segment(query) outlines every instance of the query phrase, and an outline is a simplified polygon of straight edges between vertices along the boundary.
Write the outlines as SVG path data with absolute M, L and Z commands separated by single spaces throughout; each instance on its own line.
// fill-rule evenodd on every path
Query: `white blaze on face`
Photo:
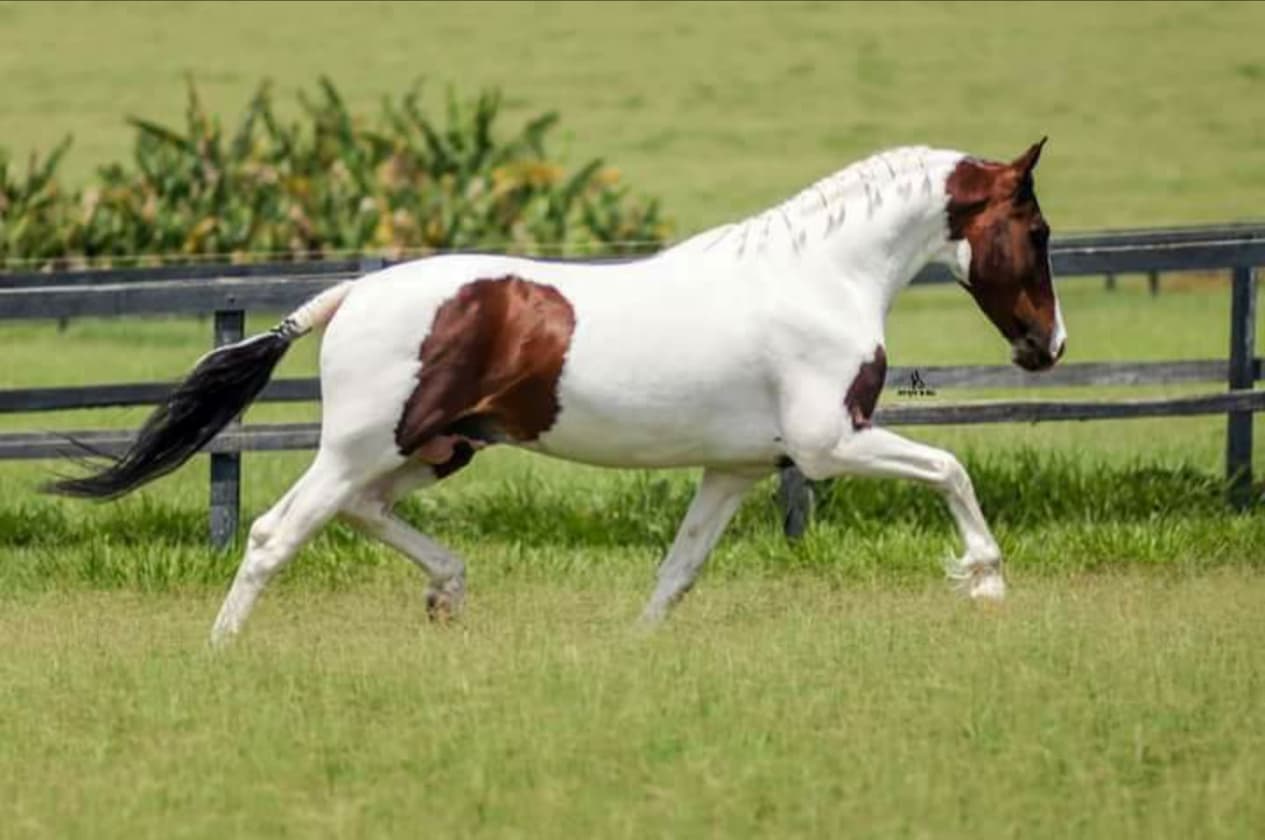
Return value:
M 954 254 L 954 260 L 950 267 L 957 276 L 959 280 L 969 286 L 971 282 L 970 271 L 972 256 L 972 247 L 965 237 L 958 241 Z
M 1051 287 L 1055 302 L 1055 314 L 1054 325 L 1047 349 L 1052 358 L 1057 358 L 1066 341 L 1067 335 L 1061 310 L 1061 305 L 1058 299 L 1057 292 L 1054 288 L 1053 281 L 1053 270 L 1051 264 L 1050 269 Z

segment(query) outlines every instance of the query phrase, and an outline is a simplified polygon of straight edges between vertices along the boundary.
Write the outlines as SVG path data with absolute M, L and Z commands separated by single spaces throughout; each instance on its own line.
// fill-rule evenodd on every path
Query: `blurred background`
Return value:
M 208 111 L 234 126 L 262 80 L 271 79 L 278 113 L 298 116 L 297 91 L 315 92 L 320 75 L 331 78 L 352 113 L 373 117 L 383 97 L 397 99 L 422 78 L 424 104 L 439 107 L 449 85 L 465 98 L 491 87 L 502 91 L 505 129 L 552 109 L 562 117 L 552 142 L 574 164 L 601 155 L 636 190 L 661 199 L 678 236 L 760 209 L 817 178 L 884 146 L 921 143 L 1008 158 L 1045 133 L 1052 138 L 1041 168 L 1040 197 L 1056 231 L 1261 218 L 1265 183 L 1265 60 L 1260 43 L 1265 7 L 1255 3 L 546 3 L 0 3 L 0 144 L 22 162 L 30 151 L 49 152 L 67 133 L 75 138 L 60 170 L 66 185 L 84 183 L 99 166 L 128 158 L 135 134 L 125 115 L 182 125 L 190 73 Z

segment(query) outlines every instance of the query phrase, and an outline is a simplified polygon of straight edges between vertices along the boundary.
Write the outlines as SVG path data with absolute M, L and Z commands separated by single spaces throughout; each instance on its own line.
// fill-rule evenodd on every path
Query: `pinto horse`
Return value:
M 338 514 L 417 564 L 428 577 L 427 608 L 432 617 L 458 611 L 466 591 L 463 560 L 392 513 L 395 502 L 408 491 L 435 483 L 465 466 L 485 446 L 505 444 L 575 461 L 618 468 L 703 467 L 702 477 L 643 614 L 648 622 L 661 620 L 692 584 L 748 487 L 777 468 L 792 463 L 811 480 L 851 474 L 909 479 L 931 485 L 945 497 L 966 549 L 947 570 L 974 598 L 1003 599 L 1002 554 L 982 515 L 968 475 L 953 455 L 872 426 L 872 415 L 885 378 L 884 320 L 895 296 L 929 261 L 946 264 L 1011 346 L 1013 362 L 1030 371 L 1051 367 L 1064 351 L 1065 333 L 1048 260 L 1049 228 L 1038 206 L 1032 177 L 1044 139 L 1008 164 L 920 146 L 891 149 L 849 166 L 762 214 L 706 231 L 648 258 L 614 264 L 545 261 L 498 255 L 440 255 L 397 265 L 333 287 L 310 299 L 269 332 L 211 351 L 148 419 L 129 451 L 96 474 L 53 483 L 55 493 L 114 498 L 176 468 L 205 445 L 253 400 L 293 341 L 324 326 L 320 361 L 323 408 L 319 450 L 307 471 L 250 529 L 244 557 L 211 632 L 217 644 L 237 634 L 266 584 L 327 521 Z

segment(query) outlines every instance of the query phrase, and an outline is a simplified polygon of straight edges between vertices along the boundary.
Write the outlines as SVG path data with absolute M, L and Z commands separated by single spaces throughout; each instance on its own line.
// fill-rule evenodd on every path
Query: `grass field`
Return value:
M 1265 516 L 1230 514 L 1221 502 L 1224 417 L 1172 420 L 908 430 L 963 456 L 1008 560 L 1013 596 L 1003 609 L 978 609 L 948 593 L 938 563 L 956 547 L 948 514 L 930 491 L 883 482 L 841 481 L 822 499 L 812 531 L 795 546 L 780 538 L 770 482 L 751 493 L 695 591 L 665 630 L 646 638 L 630 629 L 689 497 L 694 472 L 610 472 L 495 451 L 402 512 L 470 560 L 470 611 L 455 627 L 425 625 L 419 579 L 405 563 L 340 524 L 327 529 L 266 594 L 240 645 L 222 657 L 207 652 L 204 637 L 239 556 L 205 547 L 206 460 L 111 506 L 40 497 L 52 463 L 0 463 L 0 837 L 529 836 L 1254 837 L 1265 822 Z M 878 146 L 922 141 L 1003 156 L 1051 133 L 1038 187 L 1055 229 L 1259 218 L 1265 178 L 1263 4 L 478 4 L 0 4 L 0 146 L 41 149 L 73 130 L 72 179 L 127 149 L 123 113 L 177 119 L 185 69 L 195 70 L 210 103 L 232 113 L 265 74 L 290 90 L 328 72 L 364 108 L 421 74 L 437 86 L 503 84 L 515 116 L 559 108 L 574 158 L 603 153 L 639 188 L 662 197 L 682 234 L 755 210 Z M 1223 357 L 1229 339 L 1223 278 L 1173 278 L 1156 299 L 1133 277 L 1112 294 L 1088 277 L 1061 284 L 1071 361 Z M 208 321 L 140 320 L 4 325 L 0 388 L 175 378 L 209 343 Z M 1005 345 L 958 289 L 915 289 L 897 302 L 888 333 L 892 364 L 1002 363 Z M 257 515 L 302 471 L 307 454 L 247 456 L 244 513 Z M 0 417 L 3 429 L 135 426 L 144 412 L 114 410 Z M 251 421 L 312 419 L 315 406 L 258 406 Z M 304 342 L 279 375 L 311 374 L 317 343 Z M 1094 396 L 1184 393 L 1189 388 L 1097 389 Z
M 0 618 L 8 652 L 0 661 L 0 785 L 9 836 L 107 837 L 298 836 L 698 837 L 771 836 L 1026 837 L 1252 837 L 1265 819 L 1265 688 L 1261 680 L 1259 613 L 1265 582 L 1257 571 L 1190 577 L 1114 577 L 1044 583 L 1022 590 L 1002 613 L 967 609 L 935 592 L 833 586 L 821 579 L 744 580 L 705 590 L 666 632 L 646 640 L 627 631 L 637 605 L 621 575 L 589 584 L 519 582 L 480 589 L 462 627 L 437 632 L 421 625 L 414 590 L 400 580 L 338 593 L 290 593 L 263 605 L 252 637 L 226 657 L 201 650 L 203 599 L 184 595 L 55 594 L 9 603 Z

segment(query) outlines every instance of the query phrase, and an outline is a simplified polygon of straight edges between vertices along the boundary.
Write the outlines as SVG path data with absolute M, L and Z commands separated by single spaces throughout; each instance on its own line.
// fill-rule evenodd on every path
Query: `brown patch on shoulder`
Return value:
M 880 394 L 885 382 L 887 363 L 884 347 L 880 344 L 876 346 L 873 360 L 863 363 L 848 389 L 844 400 L 844 404 L 850 416 L 854 430 L 860 430 L 872 427 L 871 420 Z
M 465 465 L 482 446 L 507 440 L 518 442 L 533 441 L 554 424 L 560 408 L 556 391 L 575 325 L 574 309 L 556 288 L 511 275 L 468 283 L 437 309 L 432 325 L 418 351 L 421 363 L 417 384 L 404 407 L 394 435 L 400 452 L 436 464 L 436 471 L 445 475 Z

